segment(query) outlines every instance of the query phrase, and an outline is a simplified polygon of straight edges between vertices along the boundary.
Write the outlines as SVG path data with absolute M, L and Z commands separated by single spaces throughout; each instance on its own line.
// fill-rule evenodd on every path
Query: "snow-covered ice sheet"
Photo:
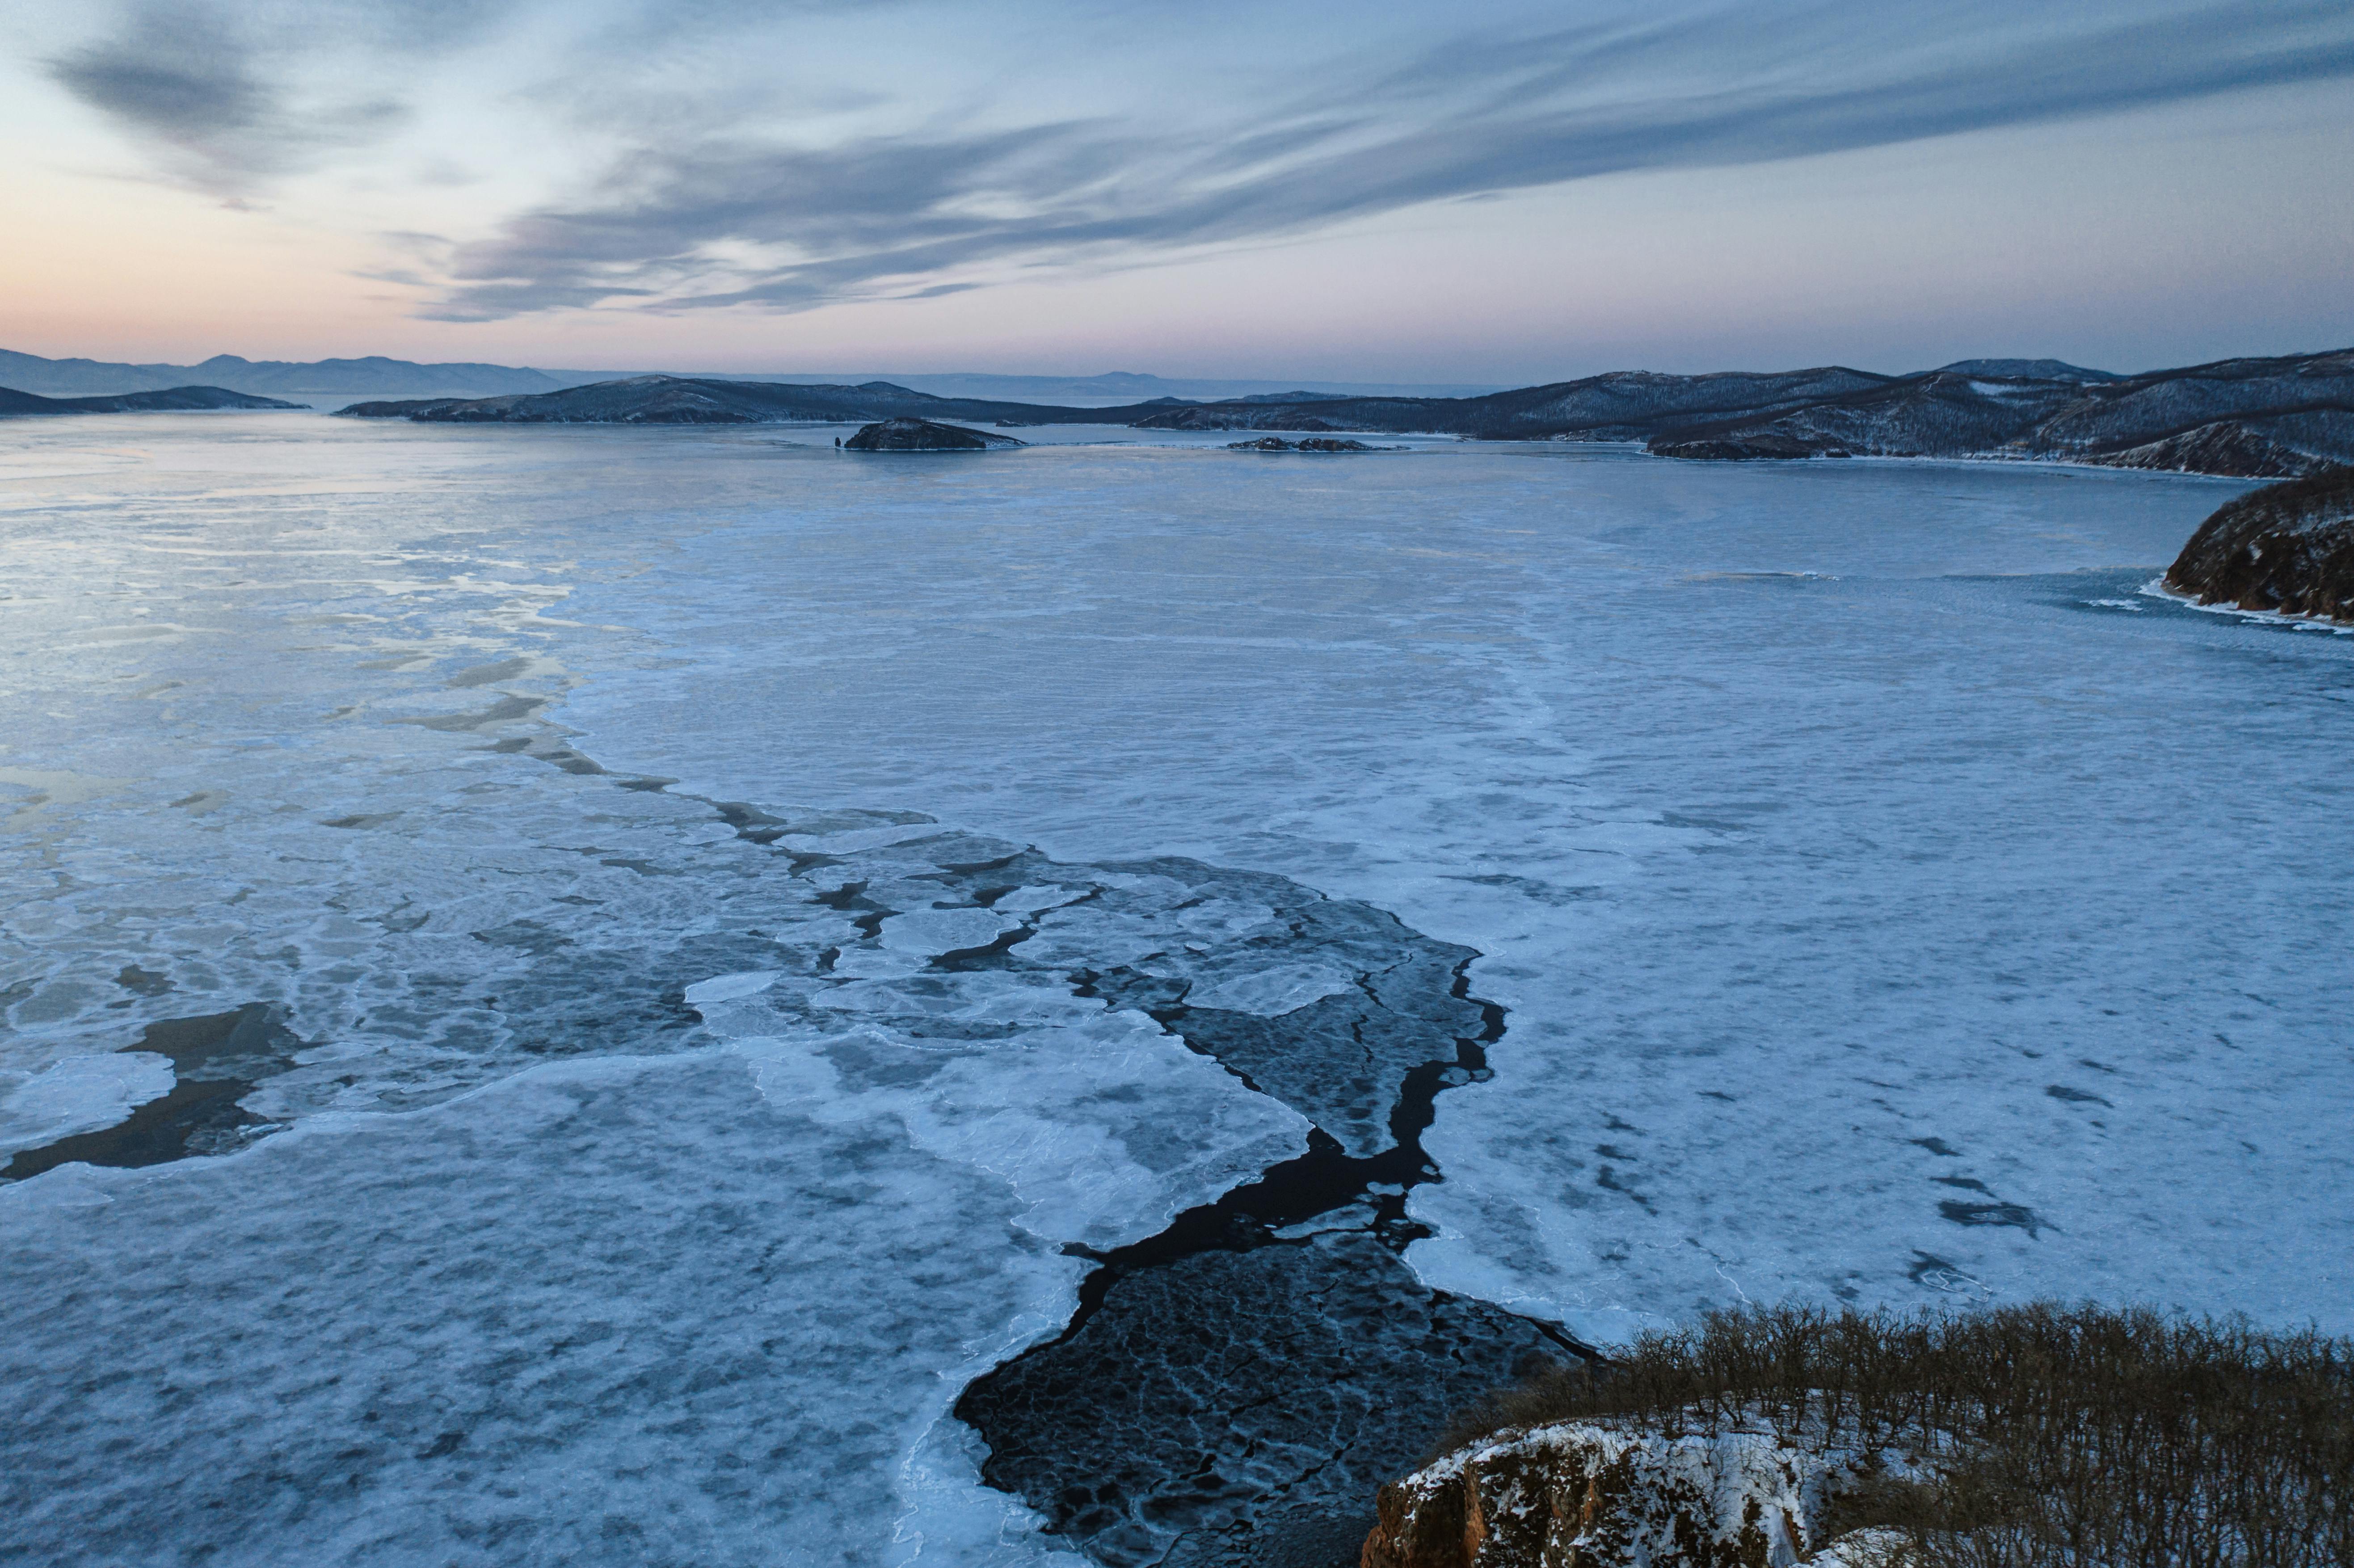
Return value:
M 1611 1337 L 1712 1304 L 1797 1297 L 1875 1305 L 2087 1295 L 2352 1327 L 2348 756 L 2354 645 L 2184 609 L 2136 592 L 2231 485 L 2175 477 L 1959 465 L 1681 465 L 1577 448 L 1447 446 L 1282 471 L 1196 445 L 1039 448 L 984 465 L 854 463 L 773 431 L 437 429 L 266 415 L 19 426 L 0 497 L 0 1107 L 11 1148 L 69 1136 L 172 1089 L 170 1068 L 134 1051 L 150 1024 L 253 1009 L 284 1036 L 210 1158 L 122 1171 L 69 1164 L 0 1189 L 11 1281 L 9 1506 L 54 1561 L 359 1561 L 1031 1562 L 1051 1548 L 947 1411 L 968 1378 L 1062 1324 L 1083 1266 L 1059 1245 L 1119 1245 L 1297 1150 L 1311 1120 L 1357 1157 L 1386 1149 L 1397 1078 L 1466 1029 L 1452 972 L 1511 1011 L 1482 1081 L 1438 1096 L 1408 1261 L 1425 1280 Z
M 834 1103 L 818 1118 L 759 1092 L 746 1061 L 706 1052 L 664 1062 L 601 1062 L 540 1070 L 427 1112 L 313 1124 L 230 1160 L 84 1175 L 72 1204 L 41 1206 L 48 1176 L 0 1192 L 0 1250 L 11 1285 L 0 1311 L 11 1437 L 0 1484 L 9 1551 L 42 1563 L 843 1564 L 912 1561 L 1039 1563 L 1013 1507 L 976 1488 L 955 1444 L 925 1445 L 963 1371 L 1060 1320 L 1078 1268 L 1017 1224 L 1024 1206 L 987 1172 L 909 1148 L 885 1113 Z
M 1899 1305 L 2084 1293 L 2348 1327 L 2354 1177 L 2335 1152 L 2354 1118 L 2354 961 L 2346 878 L 2349 664 L 2342 642 L 2183 612 L 2137 592 L 2232 483 L 1977 464 L 1714 468 L 1554 448 L 1425 452 L 1382 465 L 1248 478 L 1169 453 L 1053 454 L 1035 479 L 934 477 L 879 546 L 848 493 L 726 535 L 734 591 L 688 564 L 631 594 L 673 662 L 606 671 L 566 711 L 624 758 L 722 794 L 752 789 L 769 752 L 742 730 L 652 720 L 699 687 L 793 708 L 805 728 L 793 761 L 814 795 L 925 810 L 1078 857 L 1174 851 L 1268 869 L 1385 907 L 1430 936 L 1479 948 L 1473 990 L 1512 1009 L 1492 1081 L 1443 1097 L 1426 1144 L 1448 1177 L 1411 1198 L 1437 1235 L 1410 1255 L 1430 1281 L 1518 1303 L 1605 1340 L 1716 1303 L 1791 1297 Z M 862 637 L 885 617 L 924 623 L 922 639 Z M 828 602 L 842 579 L 864 585 L 858 608 Z

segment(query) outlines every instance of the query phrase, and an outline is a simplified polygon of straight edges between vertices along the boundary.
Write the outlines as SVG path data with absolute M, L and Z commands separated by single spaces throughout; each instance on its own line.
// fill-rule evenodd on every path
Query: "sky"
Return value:
M 0 0 L 1 347 L 49 355 L 187 363 L 217 353 L 296 359 L 365 354 L 572 367 L 952 370 L 1527 384 L 1625 367 L 1690 371 L 1840 363 L 1899 372 L 1974 355 L 2051 355 L 2120 371 L 2354 344 L 2354 6 L 2216 0 L 2020 4 L 1847 0 L 1784 3 L 1190 4 L 444 0 Z

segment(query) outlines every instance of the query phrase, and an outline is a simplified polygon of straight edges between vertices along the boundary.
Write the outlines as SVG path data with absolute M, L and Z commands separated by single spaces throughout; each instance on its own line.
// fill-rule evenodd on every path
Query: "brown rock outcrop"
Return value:
M 2207 604 L 2228 604 L 2242 609 L 2354 621 L 2354 468 L 2336 467 L 2312 476 L 2260 488 L 2224 504 L 2200 525 L 2165 576 L 2165 587 Z
M 1826 1562 L 1825 1507 L 1858 1472 L 1850 1456 L 1810 1454 L 1759 1431 L 1671 1437 L 1592 1423 L 1565 1423 L 1499 1436 L 1473 1445 L 1380 1490 L 1377 1524 L 1362 1549 L 1361 1568 L 1776 1568 L 1803 1561 Z

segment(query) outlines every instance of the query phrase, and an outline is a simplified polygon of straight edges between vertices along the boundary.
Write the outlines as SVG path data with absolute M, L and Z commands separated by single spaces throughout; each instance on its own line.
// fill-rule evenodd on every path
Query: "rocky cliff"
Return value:
M 1377 1523 L 1363 1547 L 1361 1568 L 1779 1568 L 1797 1563 L 1859 1568 L 1883 1554 L 1880 1531 L 1860 1531 L 1834 1539 L 1833 1504 L 1863 1473 L 1850 1457 L 1816 1455 L 1785 1445 L 1765 1431 L 1670 1437 L 1596 1423 L 1564 1423 L 1500 1435 L 1448 1456 L 1380 1491 Z
M 2224 504 L 2200 526 L 2165 577 L 2166 587 L 2206 603 L 2354 622 L 2354 467 L 2338 467 L 2312 476 L 2264 487 Z

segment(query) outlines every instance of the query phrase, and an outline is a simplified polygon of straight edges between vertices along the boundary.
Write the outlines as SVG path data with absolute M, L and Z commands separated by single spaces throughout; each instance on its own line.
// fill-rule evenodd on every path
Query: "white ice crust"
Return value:
M 1023 922 L 1018 915 L 998 913 L 991 908 L 928 908 L 891 916 L 880 923 L 880 942 L 888 950 L 930 958 L 956 951 L 985 948 L 1005 933 L 1020 928 Z
M 0 1192 L 0 1248 L 15 1287 L 0 1313 L 0 1372 L 47 1447 L 10 1450 L 11 1539 L 46 1563 L 148 1562 L 159 1540 L 178 1555 L 266 1565 L 642 1562 L 648 1555 L 724 1566 L 957 1563 L 1032 1568 L 1060 1559 L 1017 1503 L 976 1484 L 976 1452 L 945 1410 L 966 1378 L 1066 1317 L 1079 1268 L 1023 1226 L 1032 1210 L 993 1172 L 912 1148 L 885 1107 L 785 1107 L 753 1081 L 770 1067 L 709 1052 L 660 1062 L 600 1061 L 541 1068 L 423 1114 L 321 1117 L 236 1159 L 188 1162 L 156 1172 L 68 1168 Z M 94 1401 L 85 1390 L 95 1355 L 112 1392 Z M 298 1519 L 252 1504 L 300 1497 Z
M 1249 969 L 1219 977 L 1212 983 L 1189 989 L 1184 999 L 1188 1006 L 1214 1010 L 1244 1012 L 1268 1017 L 1283 1016 L 1322 998 L 1352 990 L 1355 979 L 1349 971 L 1331 965 L 1308 963 Z
M 1190 1003 L 1280 1017 L 1342 981 L 1299 955 L 1244 959 L 1268 912 L 1125 863 L 1169 854 L 1278 873 L 1480 951 L 1470 991 L 1508 1009 L 1490 1082 L 1448 1088 L 1423 1143 L 1447 1178 L 1413 1190 L 1423 1277 L 1613 1338 L 1744 1298 L 1897 1306 L 2092 1296 L 2352 1330 L 2354 914 L 2344 788 L 2350 642 L 2129 598 L 2231 487 L 2194 478 L 1930 465 L 1679 465 L 1551 445 L 1451 449 L 1287 477 L 1150 449 L 1060 449 L 889 490 L 756 431 L 436 433 L 292 415 L 16 430 L 25 470 L 0 510 L 11 572 L 0 630 L 0 1113 L 17 1149 L 111 1123 L 173 1083 L 163 1062 L 122 1053 L 148 1023 L 269 1001 L 306 1048 L 240 1102 L 280 1132 L 239 1156 L 116 1172 L 71 1164 L 0 1190 L 6 1385 L 36 1419 L 0 1465 L 0 1505 L 47 1561 L 96 1563 L 234 1527 L 218 1562 L 485 1562 L 641 1563 L 650 1531 L 701 1563 L 1034 1562 L 1047 1552 L 1019 1507 L 977 1485 L 970 1436 L 942 1415 L 966 1378 L 1063 1322 L 1082 1266 L 1055 1247 L 1133 1237 L 1299 1144 L 1300 1120 L 1071 978 L 1131 965 L 1184 980 Z M 936 907 L 941 823 L 1098 868 L 1090 881 L 1025 869 L 989 902 Z M 997 941 L 1014 919 L 1049 985 L 932 963 Z M 843 903 L 860 886 L 894 913 L 875 937 Z
M 0 1096 L 0 1155 L 114 1126 L 140 1105 L 170 1093 L 176 1081 L 169 1059 L 154 1053 L 129 1051 L 62 1057 Z

